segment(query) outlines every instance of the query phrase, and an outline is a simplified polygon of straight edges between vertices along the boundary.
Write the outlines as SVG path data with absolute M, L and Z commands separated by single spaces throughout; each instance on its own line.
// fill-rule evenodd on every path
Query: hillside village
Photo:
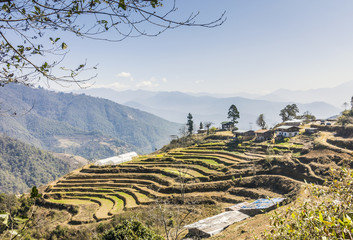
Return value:
M 211 133 L 207 131 L 172 140 L 170 144 L 151 154 L 138 156 L 132 153 L 113 158 L 104 159 L 75 170 L 57 180 L 39 188 L 40 197 L 36 202 L 37 207 L 34 227 L 22 233 L 31 236 L 44 236 L 51 239 L 59 233 L 54 230 L 55 226 L 71 234 L 92 238 L 92 234 L 105 235 L 114 222 L 120 222 L 124 219 L 135 219 L 145 224 L 167 239 L 197 239 L 207 237 L 214 239 L 225 239 L 235 235 L 237 240 L 256 236 L 260 237 L 265 229 L 270 229 L 269 224 L 263 225 L 257 223 L 270 216 L 264 213 L 281 205 L 294 204 L 303 194 L 303 186 L 310 183 L 322 185 L 333 169 L 338 170 L 348 164 L 353 155 L 353 132 L 350 126 L 341 124 L 343 118 L 350 119 L 352 111 L 347 111 L 338 119 L 315 120 L 304 122 L 300 120 L 288 120 L 272 129 L 248 130 L 244 131 L 240 130 L 219 129 Z M 49 228 L 38 224 L 45 218 L 53 223 Z M 243 224 L 249 224 L 254 231 L 244 228 Z M 82 232 L 81 229 L 90 229 L 90 232 Z M 6 231 L 2 234 L 11 234 Z M 21 222 L 16 223 L 21 227 Z

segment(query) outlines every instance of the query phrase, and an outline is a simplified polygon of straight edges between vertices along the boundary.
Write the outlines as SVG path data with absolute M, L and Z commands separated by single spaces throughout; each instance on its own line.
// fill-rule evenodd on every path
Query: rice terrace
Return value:
M 332 136 L 331 132 L 335 132 L 337 128 L 326 126 L 321 131 L 312 135 L 301 134 L 284 142 L 272 142 L 268 141 L 256 143 L 251 140 L 238 143 L 226 132 L 219 132 L 214 135 L 195 135 L 192 140 L 175 140 L 154 154 L 139 156 L 128 162 L 117 165 L 100 166 L 92 164 L 85 166 L 70 173 L 47 186 L 44 191 L 44 198 L 40 206 L 47 208 L 65 209 L 69 214 L 64 221 L 69 225 L 83 225 L 103 221 L 130 211 L 148 212 L 156 205 L 163 203 L 173 206 L 183 205 L 188 206 L 198 206 L 202 208 L 206 206 L 217 206 L 216 213 L 223 212 L 223 208 L 246 201 L 251 202 L 261 198 L 286 198 L 286 204 L 297 198 L 304 183 L 312 183 L 321 185 L 330 174 L 331 170 L 349 164 L 345 159 L 351 159 L 353 152 L 338 145 L 340 138 Z M 213 215 L 207 212 L 202 214 L 192 216 L 188 223 Z M 190 141 L 182 144 L 189 146 L 180 147 L 181 141 Z

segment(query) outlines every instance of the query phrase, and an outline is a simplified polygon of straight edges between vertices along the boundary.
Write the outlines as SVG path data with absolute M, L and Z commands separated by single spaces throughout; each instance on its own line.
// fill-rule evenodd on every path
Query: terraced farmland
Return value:
M 310 156 L 311 150 L 303 150 L 304 146 L 297 144 L 291 149 L 287 146 L 280 145 L 276 146 L 276 151 L 269 152 L 266 145 L 245 143 L 240 146 L 228 141 L 220 140 L 210 140 L 201 144 L 181 149 L 175 149 L 165 153 L 146 156 L 142 156 L 132 161 L 116 166 L 102 166 L 88 165 L 65 176 L 47 188 L 44 195 L 45 201 L 42 205 L 71 211 L 72 216 L 68 223 L 73 224 L 80 224 L 107 219 L 128 209 L 143 208 L 161 199 L 176 203 L 184 202 L 196 204 L 202 203 L 226 205 L 268 197 L 285 197 L 290 199 L 298 193 L 300 185 L 305 181 L 321 184 L 329 169 L 336 166 L 339 161 L 333 162 L 335 166 L 321 163 Z

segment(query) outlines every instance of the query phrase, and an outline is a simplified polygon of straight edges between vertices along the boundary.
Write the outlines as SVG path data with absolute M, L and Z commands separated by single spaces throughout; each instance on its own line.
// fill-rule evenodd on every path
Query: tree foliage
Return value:
M 69 171 L 69 164 L 47 152 L 41 150 L 37 148 L 23 143 L 17 140 L 1 135 L 0 136 L 0 192 L 11 193 L 20 193 L 24 192 L 34 185 L 40 185 L 48 183 L 65 174 Z
M 306 111 L 302 114 L 304 115 L 298 116 L 299 119 L 303 119 L 305 123 L 308 123 L 317 119 L 316 118 L 311 112 L 307 111 Z
M 231 122 L 233 122 L 234 126 L 237 122 L 238 123 L 237 119 L 240 118 L 239 112 L 237 108 L 233 103 L 228 110 L 228 120 L 229 118 Z
M 137 221 L 131 221 L 125 220 L 120 224 L 119 224 L 102 235 L 102 240 L 163 240 L 163 238 L 155 233 L 150 229 L 146 227 L 141 223 Z
M 203 123 L 205 124 L 204 125 L 207 131 L 207 136 L 209 133 L 210 128 L 213 124 L 213 122 L 207 121 Z
M 256 121 L 256 124 L 263 129 L 266 129 L 266 122 L 264 116 L 264 114 L 260 114 Z
M 276 213 L 273 217 L 273 228 L 271 232 L 266 234 L 265 239 L 269 240 L 296 239 L 347 239 L 352 239 L 353 231 L 353 197 L 352 193 L 353 189 L 353 171 L 349 169 L 344 169 L 341 171 L 332 172 L 332 178 L 326 182 L 324 187 L 312 185 L 310 188 L 310 199 L 303 202 L 299 207 L 293 208 L 288 208 L 284 215 Z
M 193 117 L 190 112 L 187 117 L 187 125 L 186 123 L 187 127 L 187 131 L 190 136 L 193 132 L 194 127 L 193 124 L 194 126 Z
M 49 81 L 55 81 L 62 84 L 73 82 L 79 84 L 88 80 L 79 78 L 79 74 L 83 71 L 89 69 L 84 61 L 76 67 L 67 68 L 61 65 L 62 60 L 68 52 L 69 43 L 65 42 L 60 33 L 65 31 L 81 38 L 114 41 L 120 41 L 128 37 L 149 36 L 157 36 L 168 29 L 172 29 L 182 26 L 191 26 L 214 27 L 224 23 L 224 14 L 219 18 L 207 23 L 196 23 L 197 14 L 192 13 L 182 20 L 177 15 L 177 9 L 175 0 L 167 1 L 164 7 L 161 0 L 44 0 L 23 1 L 19 0 L 0 0 L 1 9 L 0 16 L 0 63 L 2 70 L 0 74 L 0 85 L 3 86 L 10 82 L 19 82 L 23 84 L 29 84 L 41 77 Z M 110 31 L 114 31 L 114 34 L 106 34 Z M 54 74 L 53 67 L 57 67 Z M 146 31 L 147 27 L 151 31 Z
M 287 105 L 287 106 L 281 110 L 279 115 L 281 116 L 283 122 L 294 119 L 297 115 L 298 112 L 299 114 L 299 110 L 296 104 Z

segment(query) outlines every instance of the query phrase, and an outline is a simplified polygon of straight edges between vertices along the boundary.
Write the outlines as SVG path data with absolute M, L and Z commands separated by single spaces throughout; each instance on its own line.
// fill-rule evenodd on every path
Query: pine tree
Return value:
M 186 123 L 187 127 L 188 133 L 190 136 L 193 132 L 193 123 L 194 125 L 192 118 L 193 120 L 193 117 L 190 112 L 187 117 L 187 125 Z
M 240 118 L 239 112 L 237 108 L 233 103 L 228 110 L 228 118 L 232 120 L 231 121 L 234 125 L 239 122 L 236 120 L 239 118 Z

